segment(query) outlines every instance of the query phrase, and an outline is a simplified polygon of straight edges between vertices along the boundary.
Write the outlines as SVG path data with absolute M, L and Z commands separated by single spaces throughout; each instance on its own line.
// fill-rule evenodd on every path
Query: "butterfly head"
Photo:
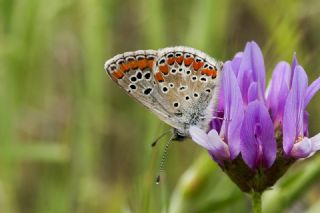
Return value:
M 184 140 L 186 137 L 187 136 L 183 133 L 179 132 L 179 130 L 174 128 L 173 131 L 173 140 L 176 141 L 180 141 L 180 142 Z

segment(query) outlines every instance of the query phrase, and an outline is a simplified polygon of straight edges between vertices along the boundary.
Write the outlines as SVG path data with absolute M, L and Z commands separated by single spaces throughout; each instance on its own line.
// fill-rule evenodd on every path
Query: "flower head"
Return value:
M 320 77 L 308 87 L 308 78 L 305 71 L 299 64 L 295 55 L 291 66 L 286 62 L 281 62 L 276 65 L 267 89 L 265 81 L 266 76 L 263 55 L 258 45 L 253 41 L 247 43 L 244 52 L 237 53 L 233 59 L 224 63 L 222 80 L 219 98 L 218 109 L 211 123 L 212 129 L 206 132 L 194 126 L 190 128 L 190 134 L 195 142 L 207 149 L 210 155 L 239 186 L 244 191 L 262 191 L 276 182 L 296 159 L 308 157 L 320 149 L 320 133 L 313 137 L 309 138 L 308 133 L 308 114 L 305 108 L 320 88 Z

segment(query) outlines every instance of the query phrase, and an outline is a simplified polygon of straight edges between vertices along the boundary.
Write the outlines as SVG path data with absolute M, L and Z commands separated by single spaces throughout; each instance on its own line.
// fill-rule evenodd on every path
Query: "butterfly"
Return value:
M 190 137 L 189 132 L 190 126 L 197 126 L 206 131 L 213 116 L 213 111 L 217 104 L 217 100 L 222 71 L 223 63 L 194 48 L 182 46 L 170 47 L 157 50 L 141 50 L 119 54 L 110 59 L 105 63 L 104 67 L 107 73 L 115 83 L 128 93 L 132 97 L 141 103 L 167 124 L 174 128 L 174 140 L 181 140 L 186 137 Z

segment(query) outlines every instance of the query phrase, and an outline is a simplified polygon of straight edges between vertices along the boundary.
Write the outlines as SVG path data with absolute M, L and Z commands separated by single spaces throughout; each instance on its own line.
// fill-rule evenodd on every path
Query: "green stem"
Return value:
M 252 202 L 253 213 L 260 213 L 262 212 L 261 207 L 261 197 L 262 193 L 260 192 L 252 192 L 251 196 Z

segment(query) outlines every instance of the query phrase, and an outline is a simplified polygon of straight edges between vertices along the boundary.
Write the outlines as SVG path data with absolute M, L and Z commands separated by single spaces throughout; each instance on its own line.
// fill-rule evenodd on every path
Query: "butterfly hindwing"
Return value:
M 179 125 L 178 130 L 184 134 L 188 134 L 189 125 L 196 125 L 203 129 L 207 128 L 212 115 L 213 106 L 217 96 L 222 63 L 218 62 L 204 53 L 193 48 L 181 47 L 174 47 L 172 48 L 166 48 L 159 51 L 159 56 L 154 68 L 155 76 L 162 80 L 158 81 L 160 91 L 160 95 L 165 96 L 166 104 L 170 110 L 168 111 L 173 111 L 174 120 L 178 121 Z

